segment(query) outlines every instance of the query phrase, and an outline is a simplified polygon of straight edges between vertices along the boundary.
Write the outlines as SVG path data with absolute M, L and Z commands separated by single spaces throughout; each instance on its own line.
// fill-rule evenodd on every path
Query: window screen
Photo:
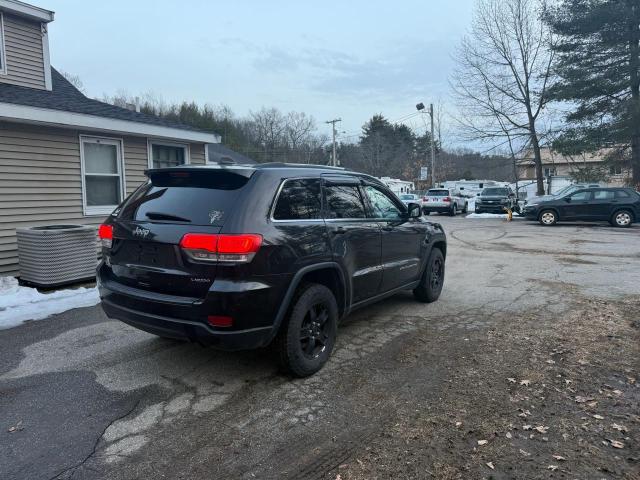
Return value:
M 366 218 L 366 214 L 363 201 L 358 187 L 350 185 L 329 185 L 325 187 L 326 209 L 326 214 L 327 218 Z
M 85 206 L 90 207 L 112 207 L 119 204 L 122 200 L 122 181 L 120 167 L 120 146 L 117 141 L 88 138 L 84 138 L 82 142 L 85 182 Z
M 186 152 L 186 148 L 182 146 L 152 144 L 152 160 L 153 168 L 163 168 L 181 165 L 185 164 Z
M 273 218 L 279 220 L 316 219 L 321 218 L 321 210 L 320 179 L 298 179 L 296 180 L 287 180 L 284 185 L 277 200 L 277 203 L 274 211 Z

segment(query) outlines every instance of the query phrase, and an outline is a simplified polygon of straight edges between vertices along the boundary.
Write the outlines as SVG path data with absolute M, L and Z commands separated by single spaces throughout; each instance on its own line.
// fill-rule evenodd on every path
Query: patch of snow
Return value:
M 482 213 L 472 213 L 468 215 L 464 218 L 477 219 L 498 218 L 505 219 L 507 218 L 507 214 Z M 523 218 L 525 217 L 520 217 L 518 214 L 514 212 L 512 218 L 514 219 Z
M 0 277 L 0 329 L 5 329 L 17 326 L 28 320 L 39 320 L 71 309 L 96 305 L 100 301 L 97 288 L 83 288 L 59 290 L 48 293 L 40 293 L 37 289 L 18 285 L 17 279 L 10 277 Z

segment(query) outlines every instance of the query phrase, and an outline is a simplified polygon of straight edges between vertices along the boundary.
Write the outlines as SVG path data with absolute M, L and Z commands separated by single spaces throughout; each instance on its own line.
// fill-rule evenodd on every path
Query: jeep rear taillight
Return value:
M 106 225 L 104 224 L 99 227 L 98 231 L 98 235 L 100 239 L 102 246 L 108 249 L 112 248 L 113 232 L 113 225 Z
M 239 234 L 233 235 L 223 234 L 219 235 L 215 234 L 208 234 L 188 233 L 183 236 L 180 242 L 181 247 L 194 261 L 241 263 L 247 263 L 251 261 L 262 244 L 262 236 L 255 234 Z
M 451 200 L 451 198 L 449 197 L 444 197 L 443 200 L 443 202 L 450 202 Z

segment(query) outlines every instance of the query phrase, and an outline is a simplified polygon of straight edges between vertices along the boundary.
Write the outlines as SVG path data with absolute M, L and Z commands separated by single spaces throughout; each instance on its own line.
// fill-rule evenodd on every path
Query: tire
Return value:
M 464 207 L 462 211 L 463 214 L 467 214 L 468 212 L 468 202 L 465 202 Z
M 276 348 L 280 365 L 284 371 L 296 377 L 304 377 L 312 375 L 321 369 L 328 360 L 334 347 L 337 333 L 338 311 L 336 300 L 331 290 L 321 284 L 306 284 L 300 288 L 292 303 L 289 313 L 276 338 Z
M 428 258 L 426 267 L 419 284 L 413 291 L 414 296 L 419 302 L 430 303 L 436 301 L 439 297 L 443 287 L 445 276 L 445 260 L 441 250 L 437 248 L 433 248 Z
M 551 226 L 556 225 L 557 221 L 557 215 L 555 211 L 551 210 L 543 210 L 539 215 L 538 219 L 541 225 L 546 226 Z
M 428 216 L 430 215 L 430 211 L 428 209 L 424 208 L 423 209 L 423 215 Z
M 628 210 L 619 210 L 614 213 L 611 218 L 610 222 L 614 227 L 623 228 L 628 228 L 632 225 L 633 221 L 633 214 Z
M 456 216 L 457 214 L 457 208 L 456 204 L 453 204 L 453 205 L 449 214 L 451 215 L 449 216 Z

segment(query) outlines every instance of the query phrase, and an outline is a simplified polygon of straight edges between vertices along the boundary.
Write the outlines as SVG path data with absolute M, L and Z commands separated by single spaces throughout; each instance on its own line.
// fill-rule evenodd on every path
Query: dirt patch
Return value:
M 640 307 L 640 298 L 621 303 L 583 299 L 567 314 L 558 317 L 540 312 L 496 319 L 496 325 L 487 331 L 463 332 L 453 329 L 444 334 L 458 339 L 442 337 L 426 330 L 420 333 L 397 358 L 404 368 L 414 368 L 420 373 L 430 361 L 442 361 L 449 374 L 436 400 L 421 401 L 428 393 L 421 394 L 418 376 L 409 396 L 398 395 L 393 406 L 395 414 L 368 443 L 323 478 L 347 480 L 400 478 L 413 479 L 525 478 L 640 479 L 640 368 L 640 330 L 634 327 Z

